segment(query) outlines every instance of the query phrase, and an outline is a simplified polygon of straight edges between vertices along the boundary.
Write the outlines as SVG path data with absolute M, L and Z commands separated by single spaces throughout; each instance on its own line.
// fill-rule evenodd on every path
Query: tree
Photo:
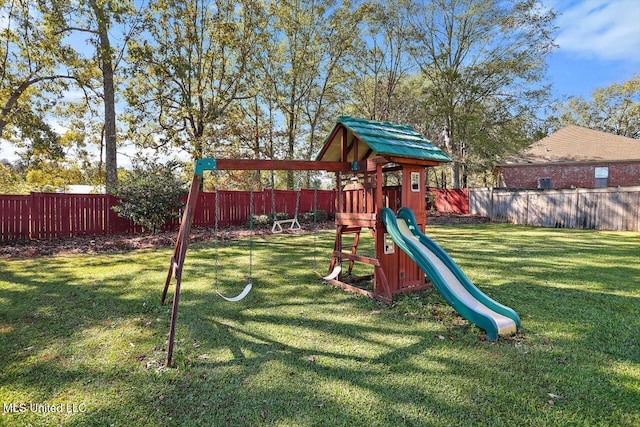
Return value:
M 82 183 L 82 173 L 76 165 L 67 165 L 63 162 L 51 161 L 41 162 L 38 168 L 33 168 L 28 171 L 26 175 L 26 184 L 31 191 L 42 192 L 47 192 L 62 191 L 66 190 L 69 185 Z
M 362 9 L 356 7 L 349 1 L 338 3 L 332 0 L 284 0 L 270 3 L 269 14 L 270 18 L 268 48 L 261 57 L 263 77 L 266 84 L 263 91 L 263 97 L 268 100 L 268 106 L 276 108 L 276 112 L 283 123 L 285 158 L 290 159 L 297 157 L 297 151 L 301 149 L 301 157 L 311 158 L 318 144 L 318 128 L 321 119 L 327 118 L 328 101 L 334 101 L 334 109 L 341 101 L 338 95 L 345 82 L 346 59 L 352 52 L 359 22 L 363 15 Z M 294 173 L 289 171 L 286 179 L 288 188 L 295 188 Z
M 285 133 L 284 143 L 286 159 L 293 159 L 301 131 L 303 105 L 320 70 L 318 47 L 320 43 L 319 27 L 324 18 L 324 14 L 327 6 L 326 2 L 311 0 L 284 0 L 270 4 L 270 19 L 271 17 L 269 48 L 263 58 L 264 75 L 269 95 L 283 117 Z M 295 188 L 294 175 L 290 170 L 287 174 L 287 187 L 291 189 Z
M 358 49 L 358 56 L 353 64 L 352 83 L 352 108 L 356 115 L 365 117 L 372 120 L 379 120 L 383 121 L 394 120 L 393 100 L 397 90 L 404 79 L 408 77 L 415 66 L 409 58 L 411 27 L 411 17 L 415 10 L 415 6 L 412 2 L 405 0 L 394 2 L 374 1 L 366 5 L 366 17 Z
M 324 137 L 334 124 L 336 112 L 344 108 L 348 94 L 348 87 L 350 71 L 349 63 L 353 62 L 357 54 L 356 45 L 358 38 L 358 26 L 364 19 L 368 10 L 367 6 L 356 7 L 349 1 L 344 1 L 321 22 L 325 23 L 320 30 L 319 61 L 319 71 L 316 75 L 316 81 L 311 87 L 308 95 L 303 102 L 303 119 L 308 129 L 308 142 L 302 153 L 302 157 L 310 161 L 321 146 Z M 305 185 L 310 189 L 313 184 L 313 172 L 307 172 Z
M 55 33 L 67 36 L 76 33 L 88 35 L 88 42 L 95 48 L 95 55 L 91 58 L 84 58 L 84 68 L 90 71 L 92 67 L 99 69 L 101 93 L 95 83 L 87 79 L 80 87 L 98 95 L 102 102 L 104 123 L 102 128 L 101 149 L 104 142 L 106 176 L 105 180 L 106 192 L 111 193 L 117 184 L 117 136 L 116 113 L 116 68 L 124 50 L 131 31 L 135 28 L 136 14 L 131 0 L 83 0 L 79 1 L 63 0 L 42 0 L 41 3 L 46 7 L 47 15 L 55 28 Z M 117 25 L 124 29 L 124 42 L 120 49 L 120 53 L 112 46 L 110 32 Z
M 35 137 L 34 145 L 55 145 L 56 136 L 44 118 L 60 100 L 72 82 L 84 80 L 83 73 L 79 71 L 80 61 L 75 52 L 65 43 L 63 35 L 57 31 L 51 20 L 48 19 L 48 8 L 40 2 L 35 2 L 24 0 L 7 0 L 0 2 L 0 17 L 2 17 L 2 27 L 0 31 L 0 137 L 21 142 L 25 146 L 32 142 L 30 138 Z
M 131 49 L 129 59 L 131 66 L 130 74 L 136 76 L 130 82 L 125 93 L 130 106 L 128 119 L 131 133 L 141 145 L 157 148 L 178 147 L 188 152 L 194 160 L 210 152 L 214 144 L 211 137 L 221 118 L 236 101 L 256 96 L 248 82 L 252 59 L 262 45 L 262 4 L 252 0 L 197 0 L 186 2 L 175 0 L 150 1 L 145 20 L 144 30 Z
M 607 87 L 595 89 L 589 101 L 580 96 L 568 98 L 566 102 L 557 104 L 554 108 L 554 114 L 549 119 L 549 126 L 554 130 L 572 124 L 640 140 L 640 75 L 634 75 L 628 81 L 621 83 L 615 83 Z
M 519 144 L 513 144 L 504 136 L 513 134 L 513 130 L 534 120 L 536 110 L 548 94 L 548 88 L 540 85 L 544 77 L 545 58 L 553 49 L 554 13 L 542 7 L 534 0 L 435 0 L 422 4 L 420 12 L 413 15 L 413 25 L 416 35 L 413 53 L 422 73 L 431 84 L 425 96 L 440 123 L 442 131 L 440 139 L 453 160 L 453 185 L 457 188 L 464 183 L 466 169 L 473 157 L 483 157 L 483 141 L 498 145 L 510 145 L 513 150 Z M 490 136 L 498 141 L 489 138 L 477 139 L 479 135 Z M 518 129 L 520 133 L 526 133 L 526 127 Z M 511 132 L 500 132 L 507 126 Z
M 168 220 L 179 216 L 179 209 L 183 204 L 180 199 L 186 192 L 183 184 L 176 173 L 177 163 L 172 162 L 161 164 L 152 161 L 135 165 L 132 171 L 124 176 L 118 186 L 115 193 L 120 199 L 119 204 L 112 209 L 120 215 L 132 221 L 136 224 L 155 234 Z
M 0 163 L 0 194 L 19 194 L 27 192 L 27 188 L 21 175 L 11 163 L 4 159 Z
M 106 174 L 105 185 L 107 193 L 112 192 L 117 185 L 117 142 L 114 73 L 115 75 L 114 53 L 112 49 L 109 33 L 113 18 L 119 18 L 118 14 L 123 12 L 127 8 L 121 9 L 108 2 L 99 2 L 95 0 L 89 0 L 88 4 L 95 20 L 95 27 L 90 30 L 96 37 L 96 55 L 99 67 L 102 73 L 102 81 L 104 113 L 104 130 L 103 135 L 105 151 L 105 166 Z

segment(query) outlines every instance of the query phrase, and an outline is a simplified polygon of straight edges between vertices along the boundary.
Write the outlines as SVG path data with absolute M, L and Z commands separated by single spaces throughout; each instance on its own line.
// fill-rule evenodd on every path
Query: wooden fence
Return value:
M 142 232 L 141 227 L 135 225 L 130 221 L 118 216 L 112 209 L 119 202 L 115 196 L 99 194 L 78 194 L 32 193 L 28 195 L 0 195 L 0 241 L 53 239 L 76 236 L 88 236 Z M 240 225 L 246 223 L 249 217 L 251 193 L 242 191 L 219 191 L 219 226 Z M 434 188 L 429 188 L 430 199 L 436 211 L 443 212 L 468 213 L 468 190 L 445 190 Z M 313 210 L 314 205 L 330 214 L 335 213 L 336 191 L 318 190 L 301 190 L 298 211 L 302 213 Z M 200 193 L 194 216 L 194 227 L 210 227 L 215 225 L 215 193 Z M 274 193 L 276 212 L 285 212 L 291 217 L 295 214 L 298 191 L 277 190 Z M 272 213 L 272 190 L 253 192 L 253 208 L 256 215 Z M 164 229 L 177 229 L 180 220 L 179 216 L 165 224 Z
M 469 189 L 444 189 L 429 187 L 428 192 L 431 198 L 428 198 L 427 209 L 431 208 L 438 212 L 446 213 L 467 214 L 469 213 Z
M 131 222 L 119 217 L 110 207 L 117 205 L 117 198 L 109 195 L 96 194 L 89 195 L 45 193 L 32 193 L 28 195 L 0 195 L 0 241 L 26 239 L 49 239 L 63 237 L 83 235 L 96 235 L 138 231 Z
M 76 194 L 32 193 L 28 195 L 0 195 L 0 241 L 7 241 L 25 239 L 50 239 L 77 236 L 87 236 L 142 232 L 141 228 L 135 225 L 130 221 L 118 216 L 111 208 L 117 205 L 118 200 L 115 196 L 99 194 Z M 240 191 L 219 191 L 219 226 L 238 225 L 246 223 L 249 217 L 251 193 Z M 316 195 L 314 190 L 300 190 L 299 213 L 311 211 L 316 203 L 318 210 L 324 210 L 331 214 L 335 211 L 336 191 L 319 190 Z M 215 193 L 200 193 L 194 216 L 194 227 L 215 226 Z M 297 191 L 277 190 L 273 193 L 276 210 L 294 216 L 297 196 Z M 253 193 L 254 214 L 258 215 L 272 212 L 272 194 L 271 189 Z M 180 218 L 167 222 L 164 229 L 178 228 Z
M 640 231 L 640 187 L 627 187 L 592 189 L 542 190 L 515 190 L 476 188 L 469 191 L 470 213 L 488 217 L 493 221 L 527 225 L 550 227 L 630 231 Z

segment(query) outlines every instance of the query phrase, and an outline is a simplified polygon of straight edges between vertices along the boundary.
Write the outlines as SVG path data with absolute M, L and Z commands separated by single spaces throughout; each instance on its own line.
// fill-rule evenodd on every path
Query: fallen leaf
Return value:
M 550 401 L 547 401 L 547 404 L 550 406 L 554 406 L 555 404 L 556 403 L 552 400 L 548 400 Z
M 544 344 L 548 344 L 550 343 L 550 339 L 548 338 L 544 338 L 543 341 Z
M 312 355 L 312 356 L 309 357 L 308 360 L 313 363 L 317 362 L 316 361 L 316 357 Z
M 267 419 L 266 418 L 266 414 L 264 410 L 261 410 L 260 413 L 260 418 L 263 420 Z
M 487 341 L 487 336 L 485 335 L 479 335 L 478 337 L 479 341 Z
M 444 340 L 445 338 L 444 336 L 440 334 L 436 334 L 435 337 L 440 340 Z
M 146 359 L 146 355 L 142 354 L 143 355 L 138 356 L 137 360 L 140 361 L 144 361 Z

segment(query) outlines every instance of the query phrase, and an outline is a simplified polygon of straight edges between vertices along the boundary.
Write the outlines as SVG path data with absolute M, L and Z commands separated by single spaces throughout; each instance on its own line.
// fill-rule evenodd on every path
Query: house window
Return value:
M 607 167 L 596 167 L 595 170 L 595 188 L 604 188 L 608 187 L 609 168 Z
M 538 185 L 538 189 L 551 189 L 552 187 L 552 182 L 551 178 L 539 178 L 537 179 Z

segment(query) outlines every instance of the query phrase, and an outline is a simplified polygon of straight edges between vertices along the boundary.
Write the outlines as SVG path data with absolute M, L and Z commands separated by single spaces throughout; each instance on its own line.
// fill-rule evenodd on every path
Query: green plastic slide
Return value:
M 414 213 L 410 209 L 402 207 L 398 212 L 397 218 L 392 209 L 384 208 L 382 212 L 382 218 L 386 228 L 394 243 L 410 256 L 429 278 L 436 288 L 447 302 L 463 317 L 486 331 L 488 339 L 495 340 L 500 335 L 510 335 L 520 329 L 520 319 L 515 311 L 495 301 L 486 295 L 471 282 L 454 261 L 438 244 L 421 232 L 417 225 Z

